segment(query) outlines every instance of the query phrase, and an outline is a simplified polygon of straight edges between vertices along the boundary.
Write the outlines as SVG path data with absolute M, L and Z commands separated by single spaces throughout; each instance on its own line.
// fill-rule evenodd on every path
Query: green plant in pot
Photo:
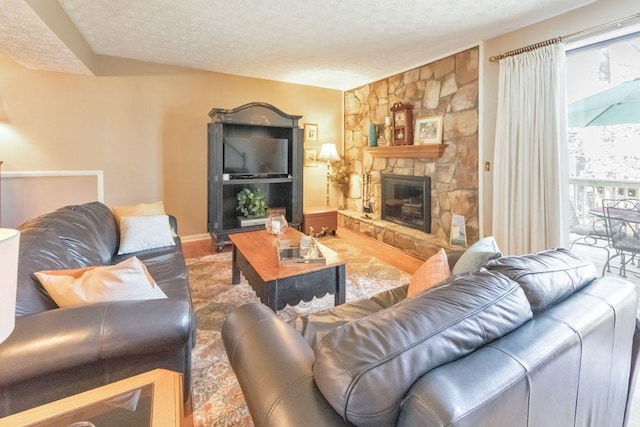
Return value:
M 245 187 L 241 191 L 237 193 L 237 199 L 238 205 L 236 210 L 246 217 L 265 217 L 268 206 L 267 205 L 264 196 L 259 189 L 251 190 L 253 189 Z

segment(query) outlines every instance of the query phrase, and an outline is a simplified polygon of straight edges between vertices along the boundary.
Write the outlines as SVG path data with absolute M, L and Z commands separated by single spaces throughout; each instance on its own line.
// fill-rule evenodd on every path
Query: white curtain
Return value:
M 566 57 L 563 44 L 556 44 L 500 60 L 500 66 L 494 166 L 493 232 L 500 247 L 505 254 L 518 255 L 561 246 L 566 246 L 568 242 L 568 167 L 566 111 Z

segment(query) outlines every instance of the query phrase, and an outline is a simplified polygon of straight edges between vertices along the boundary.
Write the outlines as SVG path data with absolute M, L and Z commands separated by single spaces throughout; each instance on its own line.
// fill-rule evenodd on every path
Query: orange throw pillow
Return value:
M 421 267 L 413 274 L 409 284 L 407 297 L 412 297 L 430 288 L 446 279 L 451 275 L 446 252 L 441 248 L 438 252 L 425 261 Z

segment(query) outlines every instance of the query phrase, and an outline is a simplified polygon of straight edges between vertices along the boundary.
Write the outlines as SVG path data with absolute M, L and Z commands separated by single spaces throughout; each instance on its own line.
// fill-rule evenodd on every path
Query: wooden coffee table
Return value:
M 262 302 L 275 312 L 283 308 L 288 304 L 294 305 L 302 301 L 309 301 L 315 297 L 321 297 L 327 294 L 335 294 L 335 305 L 343 304 L 345 300 L 345 261 L 339 259 L 336 253 L 321 245 L 321 250 L 325 256 L 327 261 L 325 265 L 313 263 L 279 267 L 276 244 L 276 236 L 268 234 L 266 230 L 231 234 L 229 239 L 233 242 L 232 284 L 239 284 L 241 271 Z M 289 226 L 284 233 L 283 239 L 298 240 L 303 234 Z

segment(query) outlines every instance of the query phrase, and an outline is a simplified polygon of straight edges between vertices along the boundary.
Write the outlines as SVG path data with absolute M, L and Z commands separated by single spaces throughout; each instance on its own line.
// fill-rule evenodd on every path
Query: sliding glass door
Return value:
M 626 30 L 626 34 L 613 33 L 567 47 L 567 88 L 570 172 L 570 198 L 577 220 L 583 223 L 589 221 L 589 210 L 602 207 L 602 199 L 640 197 L 640 26 Z

